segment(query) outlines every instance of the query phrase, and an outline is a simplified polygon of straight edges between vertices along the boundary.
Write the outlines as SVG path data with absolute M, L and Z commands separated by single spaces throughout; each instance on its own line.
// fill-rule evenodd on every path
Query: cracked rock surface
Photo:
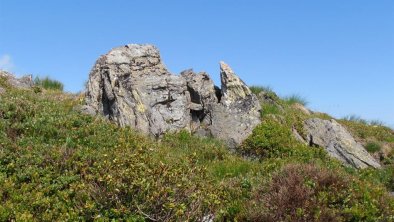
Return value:
M 87 104 L 94 108 L 97 112 L 116 122 L 121 126 L 130 126 L 144 133 L 148 133 L 158 137 L 166 132 L 174 132 L 183 129 L 189 130 L 190 114 L 188 110 L 190 98 L 186 85 L 186 81 L 181 77 L 173 75 L 166 69 L 162 63 L 158 50 L 154 46 L 148 45 L 133 45 L 135 44 L 113 49 L 107 54 L 100 57 L 92 69 L 87 86 Z
M 325 120 L 317 118 L 312 118 L 305 121 L 304 125 L 307 135 L 307 141 L 311 146 L 316 145 L 323 147 L 329 154 L 331 156 L 337 159 L 346 164 L 360 169 L 369 167 L 380 168 L 380 164 L 369 154 L 361 144 L 357 143 L 353 137 L 344 127 L 334 120 Z
M 110 119 L 122 126 L 130 126 L 144 133 L 159 137 L 168 132 L 176 132 L 184 130 L 203 136 L 211 136 L 223 140 L 232 147 L 239 145 L 252 131 L 260 122 L 260 105 L 257 98 L 240 78 L 233 72 L 229 66 L 222 62 L 220 63 L 222 88 L 216 87 L 207 73 L 194 73 L 192 69 L 184 71 L 179 76 L 171 74 L 162 63 L 158 48 L 151 45 L 145 45 L 129 44 L 112 50 L 99 58 L 90 73 L 86 93 L 86 102 L 94 111 Z

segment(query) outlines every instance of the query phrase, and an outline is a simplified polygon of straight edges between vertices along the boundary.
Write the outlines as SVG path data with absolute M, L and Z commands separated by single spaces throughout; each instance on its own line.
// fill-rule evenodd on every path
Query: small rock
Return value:
M 266 106 L 272 106 L 276 107 L 277 111 L 281 113 L 285 111 L 283 107 L 279 103 L 279 98 L 274 92 L 260 91 L 262 92 L 258 93 L 257 97 L 263 108 Z
M 214 222 L 215 220 L 215 216 L 212 214 L 207 214 L 209 215 L 205 215 L 202 219 L 201 222 Z
M 97 114 L 95 109 L 93 107 L 86 105 L 79 105 L 75 107 L 74 106 L 74 110 L 82 113 L 88 115 L 95 116 Z
M 279 100 L 279 98 L 274 92 L 260 91 L 257 96 L 260 102 L 264 104 L 279 105 L 277 101 Z
M 311 111 L 301 104 L 297 103 L 296 103 L 292 105 L 293 108 L 298 110 L 307 115 L 311 115 L 312 113 Z

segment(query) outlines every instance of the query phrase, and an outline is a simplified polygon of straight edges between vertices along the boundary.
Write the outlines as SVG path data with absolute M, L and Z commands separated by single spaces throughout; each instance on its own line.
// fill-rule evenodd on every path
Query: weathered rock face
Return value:
M 159 52 L 153 45 L 141 45 L 132 44 L 116 48 L 105 55 L 100 57 L 92 69 L 87 86 L 86 103 L 96 112 L 103 115 L 116 122 L 121 126 L 130 126 L 142 132 L 158 137 L 167 132 L 176 132 L 182 130 L 186 130 L 200 135 L 211 136 L 224 140 L 231 146 L 239 145 L 252 131 L 254 127 L 260 123 L 259 112 L 260 106 L 256 96 L 251 93 L 249 88 L 242 82 L 226 64 L 221 63 L 222 90 L 215 86 L 211 78 L 205 73 L 196 74 L 191 70 L 186 70 L 179 76 L 170 74 L 161 61 Z
M 357 143 L 350 133 L 342 126 L 334 120 L 325 120 L 317 118 L 312 118 L 305 121 L 305 129 L 307 133 L 307 142 L 311 145 L 317 145 L 325 148 L 328 153 L 333 157 L 347 164 L 356 168 L 365 168 L 371 166 L 371 167 L 380 168 L 380 164 L 374 160 L 374 159 L 364 148 L 361 144 Z
M 19 88 L 26 89 L 30 88 L 35 85 L 34 84 L 33 80 L 31 75 L 24 76 L 20 78 L 18 78 L 13 75 L 12 74 L 5 71 L 0 70 L 0 77 L 8 79 L 7 80 L 8 84 L 14 87 Z
M 212 123 L 212 109 L 211 107 L 218 103 L 221 95 L 220 89 L 215 86 L 212 80 L 207 73 L 201 73 L 197 74 L 190 70 L 186 70 L 181 73 L 181 75 L 186 81 L 188 91 L 191 99 L 189 108 L 191 116 L 191 121 L 190 128 L 192 132 L 196 132 L 198 135 L 205 136 L 210 136 L 211 134 L 207 131 Z
M 220 62 L 221 77 L 222 91 L 223 98 L 222 99 L 222 104 L 226 105 L 230 105 L 234 103 L 244 99 L 252 94 L 251 90 L 247 87 L 245 83 L 238 77 L 228 65 L 223 62 Z
M 229 145 L 233 147 L 239 144 L 249 136 L 254 128 L 260 123 L 260 112 L 261 106 L 256 95 L 254 95 L 246 85 L 231 69 L 228 65 L 223 62 L 220 63 L 221 73 L 222 96 L 221 96 L 220 103 L 211 106 L 212 111 L 212 115 L 211 119 L 212 123 L 209 129 L 211 133 L 215 138 L 219 138 L 228 141 Z
M 190 117 L 190 113 L 188 108 L 190 104 L 190 96 L 186 86 L 186 82 L 182 77 L 171 75 L 163 65 L 158 51 L 154 46 L 148 45 L 133 45 L 135 44 L 113 49 L 107 54 L 99 58 L 90 74 L 87 92 L 87 103 L 100 113 L 115 121 L 121 126 L 130 126 L 139 130 L 145 133 L 149 133 L 157 137 L 166 132 L 174 132 L 183 129 L 189 130 Z

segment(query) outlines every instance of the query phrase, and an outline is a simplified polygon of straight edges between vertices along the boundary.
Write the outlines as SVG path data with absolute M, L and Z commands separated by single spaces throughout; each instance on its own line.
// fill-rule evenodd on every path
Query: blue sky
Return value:
M 269 85 L 280 95 L 299 94 L 307 98 L 312 109 L 326 112 L 337 117 L 355 114 L 367 119 L 379 119 L 394 127 L 394 1 L 390 0 L 296 0 L 227 1 L 221 0 L 169 1 L 155 0 L 128 1 L 116 0 L 111 1 L 49 0 L 0 0 L 0 68 L 7 69 L 19 75 L 29 73 L 43 76 L 48 75 L 65 83 L 66 90 L 76 92 L 81 90 L 96 59 L 114 47 L 130 43 L 151 43 L 159 47 L 164 61 L 171 72 L 176 73 L 192 67 L 196 71 L 207 71 L 219 85 L 219 61 L 223 60 L 229 64 L 242 79 L 250 85 Z

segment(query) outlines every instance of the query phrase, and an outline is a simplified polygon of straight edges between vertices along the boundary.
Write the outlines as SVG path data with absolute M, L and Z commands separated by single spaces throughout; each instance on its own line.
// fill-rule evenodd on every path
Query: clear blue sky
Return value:
M 38 0 L 0 0 L 0 67 L 10 70 L 18 74 L 32 73 L 37 75 L 48 75 L 64 82 L 68 91 L 76 92 L 82 90 L 91 68 L 97 58 L 114 47 L 130 43 L 151 43 L 159 47 L 164 61 L 170 71 L 177 73 L 188 68 L 193 68 L 197 71 L 207 71 L 219 84 L 219 61 L 224 59 L 249 85 L 269 85 L 280 95 L 287 95 L 297 93 L 306 97 L 310 103 L 309 108 L 326 112 L 338 117 L 355 114 L 367 119 L 379 119 L 394 127 L 394 0 L 278 0 L 244 1 L 218 0 L 172 1 L 154 0 L 128 1 L 114 0 L 110 1 L 66 0 L 48 1 Z

